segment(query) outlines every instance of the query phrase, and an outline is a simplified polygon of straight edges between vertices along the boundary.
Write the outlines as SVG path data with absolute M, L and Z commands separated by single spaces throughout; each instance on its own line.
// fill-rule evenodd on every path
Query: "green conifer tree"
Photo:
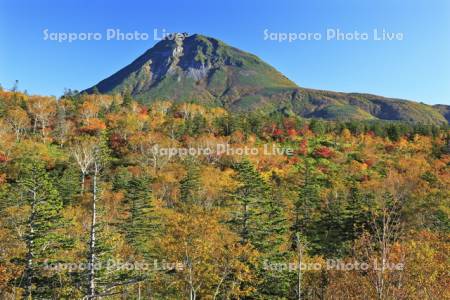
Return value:
M 25 289 L 24 298 L 29 299 L 42 299 L 50 297 L 53 292 L 53 287 L 58 279 L 56 273 L 50 273 L 45 271 L 45 265 L 56 262 L 55 254 L 71 246 L 71 240 L 64 236 L 59 229 L 63 228 L 64 224 L 60 211 L 62 207 L 62 202 L 57 191 L 53 186 L 44 165 L 42 161 L 34 159 L 28 159 L 21 162 L 19 178 L 17 184 L 17 191 L 18 201 L 29 207 L 29 209 L 24 221 L 24 225 L 25 231 L 22 238 L 26 246 L 26 256 L 24 260 L 19 260 L 24 266 L 24 271 L 20 286 Z
M 157 219 L 155 216 L 152 202 L 151 179 L 147 176 L 140 176 L 138 177 L 133 177 L 128 184 L 126 198 L 130 206 L 130 212 L 128 220 L 126 224 L 126 235 L 127 239 L 139 256 L 146 258 L 151 258 L 151 255 L 149 247 L 149 242 L 154 235 L 157 228 Z
M 180 185 L 180 199 L 182 204 L 191 204 L 195 203 L 199 201 L 199 199 L 197 199 L 198 193 L 200 189 L 200 171 L 198 165 L 192 160 L 188 160 L 186 163 L 186 169 L 187 173 L 185 177 L 181 180 Z
M 314 159 L 306 158 L 303 165 L 300 166 L 303 174 L 303 183 L 300 187 L 298 194 L 298 197 L 294 204 L 295 210 L 295 216 L 294 223 L 292 227 L 293 234 L 292 235 L 293 243 L 297 233 L 299 233 L 303 236 L 312 238 L 313 236 L 314 226 L 312 226 L 314 221 L 314 214 L 320 203 L 320 197 L 319 193 L 320 189 L 319 181 L 314 171 Z
M 259 278 L 259 283 L 257 287 L 257 292 L 254 297 L 265 299 L 275 299 L 281 297 L 286 294 L 289 286 L 285 273 L 280 273 L 276 271 L 264 270 L 263 266 L 263 262 L 276 263 L 284 260 L 285 254 L 281 251 L 280 247 L 283 243 L 285 234 L 287 230 L 285 218 L 283 214 L 283 208 L 270 191 L 269 187 L 259 173 L 248 160 L 244 160 L 236 165 L 237 174 L 236 178 L 239 183 L 239 187 L 234 191 L 233 196 L 237 208 L 234 210 L 232 218 L 230 222 L 235 231 L 240 235 L 242 243 L 250 243 L 260 252 L 261 258 L 261 263 L 255 271 Z

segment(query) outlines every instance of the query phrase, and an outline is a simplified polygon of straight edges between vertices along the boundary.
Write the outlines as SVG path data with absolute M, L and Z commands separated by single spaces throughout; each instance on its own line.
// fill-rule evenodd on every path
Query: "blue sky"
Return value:
M 255 54 L 275 67 L 302 87 L 351 92 L 364 92 L 431 103 L 450 104 L 450 1 L 446 0 L 315 0 L 274 0 L 180 1 L 105 1 L 99 0 L 81 1 L 69 0 L 49 1 L 0 0 L 0 82 L 4 88 L 11 88 L 15 79 L 19 80 L 19 89 L 35 94 L 61 95 L 64 88 L 83 89 L 91 86 L 123 67 L 157 42 L 153 38 L 154 31 L 201 33 L 218 38 L 229 44 Z M 76 33 L 97 32 L 103 35 L 101 40 L 62 42 L 44 40 L 44 29 L 51 33 Z M 266 29 L 271 33 L 281 32 L 290 33 L 309 32 L 322 34 L 321 40 L 282 42 L 264 39 Z M 122 41 L 106 40 L 106 29 L 118 29 L 122 32 L 136 31 L 149 34 L 149 40 Z M 350 32 L 369 33 L 369 40 L 338 41 L 326 39 L 326 29 Z M 373 29 L 403 34 L 403 40 L 385 41 L 373 41 Z

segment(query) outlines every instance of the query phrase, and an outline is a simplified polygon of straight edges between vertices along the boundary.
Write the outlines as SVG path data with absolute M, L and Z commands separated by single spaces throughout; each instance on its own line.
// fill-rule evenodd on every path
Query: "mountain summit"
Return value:
M 222 106 L 233 111 L 263 110 L 268 111 L 280 110 L 286 113 L 296 114 L 305 117 L 314 117 L 328 119 L 380 119 L 437 124 L 448 122 L 442 113 L 442 107 L 436 108 L 425 104 L 404 100 L 386 98 L 368 94 L 342 93 L 301 88 L 271 66 L 254 55 L 230 46 L 217 39 L 200 35 L 173 34 L 171 38 L 167 38 L 159 42 L 129 65 L 84 92 L 91 93 L 97 90 L 101 93 L 129 93 L 139 101 L 146 103 L 157 100 L 168 99 L 177 102 L 188 102 L 192 101 L 210 105 Z
M 129 65 L 110 77 L 102 81 L 95 86 L 100 93 L 128 92 L 141 101 L 149 101 L 163 98 L 178 101 L 195 101 L 209 104 L 213 103 L 228 106 L 241 106 L 246 102 L 246 98 L 260 96 L 265 93 L 296 89 L 296 85 L 272 67 L 253 55 L 227 45 L 216 39 L 196 34 L 189 36 L 179 34 L 173 39 L 166 39 L 159 42 Z M 86 91 L 92 92 L 93 88 Z

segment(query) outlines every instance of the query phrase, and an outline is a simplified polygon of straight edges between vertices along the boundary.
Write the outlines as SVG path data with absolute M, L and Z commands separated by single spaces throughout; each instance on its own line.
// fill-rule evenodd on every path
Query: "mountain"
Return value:
M 446 119 L 450 124 L 450 107 L 449 105 L 445 105 L 440 104 L 432 106 L 441 113 Z
M 196 34 L 192 35 L 177 34 L 176 38 L 162 40 L 130 64 L 84 92 L 91 93 L 97 91 L 101 93 L 129 93 L 138 100 L 144 103 L 162 99 L 167 99 L 177 102 L 188 102 L 192 101 L 210 105 L 222 106 L 233 111 L 252 111 L 257 110 L 272 111 L 277 110 L 310 118 L 337 119 L 347 120 L 352 119 L 364 120 L 377 119 L 438 124 L 447 123 L 449 115 L 445 107 L 428 105 L 407 100 L 387 98 L 369 94 L 333 92 L 301 88 L 274 68 L 254 55 L 230 46 L 217 39 Z

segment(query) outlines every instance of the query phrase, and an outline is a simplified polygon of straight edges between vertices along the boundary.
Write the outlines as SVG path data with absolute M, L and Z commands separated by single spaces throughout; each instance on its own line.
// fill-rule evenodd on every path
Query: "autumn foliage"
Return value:
M 206 107 L 196 103 L 173 103 L 167 100 L 147 99 L 141 103 L 133 100 L 130 95 L 67 94 L 60 99 L 0 91 L 0 299 L 82 299 L 88 297 L 107 299 L 427 299 L 448 299 L 450 180 L 450 141 L 448 128 L 417 124 L 370 122 L 329 122 L 255 112 L 231 113 L 220 107 Z M 87 263 L 116 261 L 112 269 L 100 268 L 95 274 L 85 270 L 45 269 L 45 263 Z M 255 153 L 244 155 L 232 151 L 218 154 L 213 151 L 194 155 L 167 154 L 164 149 L 216 149 L 224 144 L 233 149 L 256 149 Z M 366 270 L 342 270 L 326 268 L 330 259 L 349 264 L 357 262 L 373 266 Z M 313 265 L 320 270 L 294 268 L 300 263 Z M 289 154 L 265 151 L 272 148 L 293 150 Z M 400 270 L 388 269 L 397 263 L 405 267 Z M 118 268 L 118 262 L 127 263 L 129 268 Z M 381 263 L 384 268 L 374 269 L 373 262 Z M 147 269 L 129 267 L 147 263 Z M 39 237 L 33 234 L 35 228 L 39 229 Z

